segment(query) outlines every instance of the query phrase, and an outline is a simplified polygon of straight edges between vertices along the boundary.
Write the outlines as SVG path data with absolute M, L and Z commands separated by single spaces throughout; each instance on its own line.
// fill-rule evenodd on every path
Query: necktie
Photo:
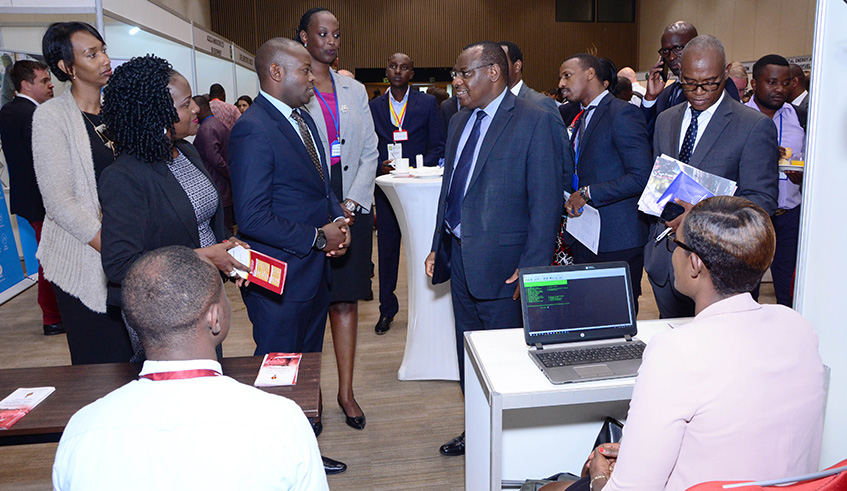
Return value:
M 295 120 L 298 124 L 300 134 L 305 144 L 307 150 L 315 167 L 319 173 L 322 180 L 325 182 L 325 177 L 322 166 L 309 130 L 304 118 L 299 113 L 296 109 L 291 112 L 291 118 Z
M 452 177 L 450 189 L 448 193 L 445 215 L 445 220 L 452 231 L 460 224 L 461 216 L 461 207 L 474 153 L 476 148 L 480 133 L 481 123 L 486 114 L 483 110 L 476 113 L 477 118 L 467 141 L 466 142 L 455 168 Z
M 679 155 L 679 160 L 685 163 L 688 163 L 694 148 L 695 143 L 698 130 L 698 117 L 702 112 L 691 107 L 691 120 L 685 134 L 682 146 Z
M 583 137 L 586 130 L 587 124 L 587 118 L 590 112 L 597 107 L 595 106 L 588 106 L 581 111 L 578 122 L 577 126 L 577 130 L 574 134 L 574 150 L 578 149 L 579 142 Z

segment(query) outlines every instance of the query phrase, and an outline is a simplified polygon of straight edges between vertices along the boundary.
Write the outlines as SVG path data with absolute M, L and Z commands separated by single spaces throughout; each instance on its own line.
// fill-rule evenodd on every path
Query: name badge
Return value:
M 407 141 L 408 139 L 408 131 L 406 130 L 398 130 L 393 132 L 394 141 L 397 142 Z
M 331 143 L 331 157 L 340 157 L 341 155 L 341 146 L 340 141 L 337 140 Z
M 399 159 L 403 157 L 402 152 L 402 144 L 398 143 L 393 144 L 387 144 L 387 155 L 389 160 L 395 160 Z

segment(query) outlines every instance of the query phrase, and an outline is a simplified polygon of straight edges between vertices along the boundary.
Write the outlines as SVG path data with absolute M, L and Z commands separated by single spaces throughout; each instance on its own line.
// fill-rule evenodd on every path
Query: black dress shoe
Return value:
M 322 456 L 322 460 L 326 475 L 338 474 L 346 471 L 347 467 L 345 463 L 332 459 Z
M 338 403 L 342 410 L 345 416 L 346 420 L 346 424 L 351 427 L 358 430 L 363 430 L 366 424 L 366 418 L 363 412 L 361 416 L 355 417 L 349 417 L 346 412 L 339 399 Z
M 66 329 L 62 323 L 55 324 L 43 324 L 43 332 L 45 336 L 47 336 L 65 333 Z
M 323 427 L 321 421 L 314 421 L 314 420 L 310 418 L 310 422 L 313 430 L 316 437 L 319 436 L 322 431 Z
M 390 328 L 390 326 L 393 321 L 393 316 L 388 316 L 380 315 L 379 319 L 375 326 L 375 330 L 376 334 L 381 335 L 386 333 Z
M 465 433 L 463 432 L 462 434 L 441 446 L 439 450 L 442 455 L 449 456 L 460 456 L 465 454 Z

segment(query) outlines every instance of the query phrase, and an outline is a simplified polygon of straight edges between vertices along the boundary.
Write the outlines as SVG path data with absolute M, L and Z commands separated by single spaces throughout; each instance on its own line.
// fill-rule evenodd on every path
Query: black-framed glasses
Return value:
M 475 67 L 457 71 L 458 70 L 451 70 L 450 73 L 451 78 L 454 79 L 460 77 L 465 80 L 469 79 L 473 74 L 474 71 L 480 68 L 490 67 L 494 65 L 494 63 L 490 63 L 488 64 L 482 65 Z
M 706 267 L 707 269 L 711 269 L 709 264 L 706 259 L 704 259 L 702 255 L 686 244 L 676 238 L 676 233 L 671 231 L 666 237 L 666 247 L 669 252 L 673 253 L 674 249 L 671 248 L 671 241 L 677 246 L 688 252 L 697 254 L 700 259 Z
M 684 45 L 676 45 L 670 48 L 662 48 L 657 51 L 663 57 L 667 57 L 672 52 L 678 56 L 680 55 L 685 47 Z
M 713 92 L 717 90 L 725 79 L 725 75 L 715 82 L 702 83 L 696 84 L 680 82 L 681 89 L 686 92 L 693 92 L 700 88 L 707 92 Z

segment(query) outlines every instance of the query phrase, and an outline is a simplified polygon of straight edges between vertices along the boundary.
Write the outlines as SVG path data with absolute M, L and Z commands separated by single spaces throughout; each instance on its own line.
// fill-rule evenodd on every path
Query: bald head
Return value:
M 728 75 L 724 47 L 718 39 L 710 35 L 703 35 L 695 38 L 690 41 L 682 53 L 680 79 L 685 90 L 685 84 L 695 85 L 695 90 L 686 90 L 685 95 L 692 107 L 697 110 L 704 110 L 717 102 L 723 92 Z
M 672 33 L 682 35 L 687 37 L 689 41 L 698 35 L 697 31 L 694 25 L 689 22 L 685 21 L 676 21 L 665 28 L 663 35 L 665 34 Z
M 311 70 L 311 57 L 303 45 L 291 39 L 278 37 L 269 40 L 260 47 L 255 58 L 255 64 L 260 84 L 262 90 L 293 108 L 299 107 L 308 103 L 313 94 L 314 80 Z
M 619 79 L 625 79 L 629 80 L 633 84 L 639 83 L 638 82 L 635 71 L 630 67 L 624 67 L 618 71 L 617 75 Z

